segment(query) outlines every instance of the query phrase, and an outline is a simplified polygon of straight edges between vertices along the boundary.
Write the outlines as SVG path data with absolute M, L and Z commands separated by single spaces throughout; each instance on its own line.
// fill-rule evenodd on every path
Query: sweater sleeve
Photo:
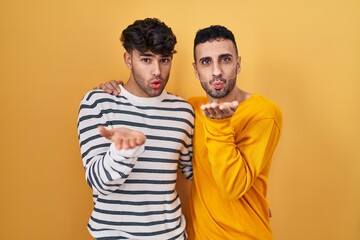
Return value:
M 179 168 L 182 172 L 187 180 L 192 180 L 193 178 L 193 168 L 192 164 L 193 152 L 192 142 L 193 136 L 193 128 L 192 126 L 191 132 L 191 136 L 186 139 L 184 144 L 181 150 L 180 155 L 179 164 Z
M 240 132 L 235 132 L 234 128 L 231 124 L 230 119 L 205 119 L 205 139 L 208 150 L 209 158 L 214 179 L 218 187 L 224 198 L 231 200 L 238 199 L 246 193 L 250 189 L 268 161 L 270 160 L 279 138 L 280 131 L 274 120 L 269 118 L 255 121 Z
M 78 117 L 78 135 L 83 165 L 85 169 L 85 174 L 86 180 L 95 194 L 99 194 L 106 195 L 118 189 L 125 181 L 132 170 L 137 160 L 137 158 L 144 150 L 144 146 L 140 146 L 135 149 L 125 150 L 117 150 L 111 142 L 111 141 L 101 136 L 97 128 L 99 125 L 107 126 L 108 119 L 104 116 L 102 106 L 93 94 L 92 96 L 86 95 L 81 102 Z

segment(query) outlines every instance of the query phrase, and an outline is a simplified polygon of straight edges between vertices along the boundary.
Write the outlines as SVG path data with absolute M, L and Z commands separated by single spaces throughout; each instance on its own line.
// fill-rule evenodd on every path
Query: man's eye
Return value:
M 170 61 L 170 59 L 166 59 L 168 58 L 164 59 L 161 59 L 161 62 L 164 63 L 169 63 Z
M 231 61 L 231 58 L 227 57 L 226 57 L 222 58 L 223 63 L 224 62 L 228 62 Z
M 148 58 L 144 58 L 140 60 L 144 62 L 146 63 L 150 63 L 148 62 L 152 61 Z
M 203 59 L 200 63 L 203 65 L 206 65 L 210 63 L 210 60 L 206 59 L 204 61 Z

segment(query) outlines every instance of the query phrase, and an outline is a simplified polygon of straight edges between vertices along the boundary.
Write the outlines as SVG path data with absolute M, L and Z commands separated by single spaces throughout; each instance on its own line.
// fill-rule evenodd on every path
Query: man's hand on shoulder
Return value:
M 93 90 L 101 89 L 101 90 L 105 91 L 105 92 L 116 96 L 120 94 L 121 90 L 119 86 L 119 84 L 124 85 L 124 82 L 120 80 L 110 80 L 110 81 L 103 83 L 99 84 L 98 86 L 93 88 Z

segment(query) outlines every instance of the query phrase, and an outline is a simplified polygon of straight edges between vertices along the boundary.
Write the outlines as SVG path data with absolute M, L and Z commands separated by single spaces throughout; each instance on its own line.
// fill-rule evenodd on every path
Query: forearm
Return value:
M 213 177 L 217 185 L 218 189 L 226 199 L 237 199 L 243 195 L 249 187 L 248 179 L 252 178 L 248 174 L 249 172 L 238 147 L 235 143 L 235 133 L 229 119 L 217 120 L 208 120 L 205 121 L 205 141 L 208 151 L 208 156 L 212 171 Z
M 107 194 L 117 189 L 126 179 L 132 170 L 134 165 L 137 160 L 137 156 L 123 155 L 111 146 L 111 141 L 101 136 L 97 128 L 99 125 L 106 126 L 107 124 L 107 119 L 105 119 L 100 108 L 92 101 L 84 100 L 81 102 L 78 119 L 78 132 L 80 147 L 84 169 L 86 174 L 86 179 L 93 191 L 100 194 Z
M 268 162 L 272 155 L 276 145 L 279 135 L 279 130 L 271 119 L 265 119 L 252 124 L 239 132 L 236 132 L 230 122 L 225 120 L 219 120 L 215 121 L 211 120 L 207 120 L 205 124 L 205 133 L 209 159 L 211 166 L 214 179 L 220 191 L 226 199 L 237 199 L 244 195 L 254 184 L 260 174 L 263 174 L 264 167 Z
M 137 160 L 137 156 L 139 156 L 144 150 L 144 145 L 128 150 L 116 150 L 112 143 L 105 154 L 98 154 L 93 157 L 88 163 L 84 165 L 86 173 L 86 179 L 90 187 L 96 192 L 103 195 L 106 195 L 113 192 L 119 188 L 125 181 L 128 177 L 132 170 Z
M 187 154 L 181 154 L 181 156 L 179 162 L 179 168 L 184 175 L 186 179 L 191 180 L 193 179 L 193 175 L 192 158 L 192 151 L 190 152 L 185 153 Z

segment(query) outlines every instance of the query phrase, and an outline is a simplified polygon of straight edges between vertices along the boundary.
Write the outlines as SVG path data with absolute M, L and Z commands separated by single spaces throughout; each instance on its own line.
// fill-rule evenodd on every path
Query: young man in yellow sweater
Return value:
M 195 97 L 188 100 L 195 110 L 195 128 L 193 144 L 194 153 L 193 158 L 193 167 L 194 177 L 191 190 L 191 197 L 189 202 L 190 216 L 188 227 L 189 239 L 204 240 L 215 240 L 219 239 L 238 240 L 256 239 L 261 240 L 273 239 L 270 224 L 269 204 L 266 198 L 268 178 L 272 157 L 280 136 L 282 124 L 281 111 L 275 103 L 258 94 L 247 93 L 236 86 L 236 78 L 240 71 L 240 58 L 234 36 L 231 31 L 222 26 L 211 26 L 197 32 L 194 42 L 194 64 L 195 73 L 208 97 Z
M 223 26 L 211 26 L 197 31 L 194 43 L 194 65 L 195 73 L 207 95 L 206 97 L 194 97 L 189 100 L 195 111 L 195 121 L 193 166 L 194 178 L 192 182 L 191 193 L 189 201 L 189 216 L 187 228 L 190 240 L 268 240 L 273 239 L 270 223 L 270 214 L 267 193 L 268 178 L 272 160 L 272 156 L 280 137 L 282 125 L 282 118 L 280 109 L 275 103 L 258 94 L 247 93 L 236 86 L 236 79 L 240 71 L 241 58 L 238 54 L 237 46 L 233 33 Z M 116 81 L 99 85 L 102 89 L 116 94 L 119 90 Z

